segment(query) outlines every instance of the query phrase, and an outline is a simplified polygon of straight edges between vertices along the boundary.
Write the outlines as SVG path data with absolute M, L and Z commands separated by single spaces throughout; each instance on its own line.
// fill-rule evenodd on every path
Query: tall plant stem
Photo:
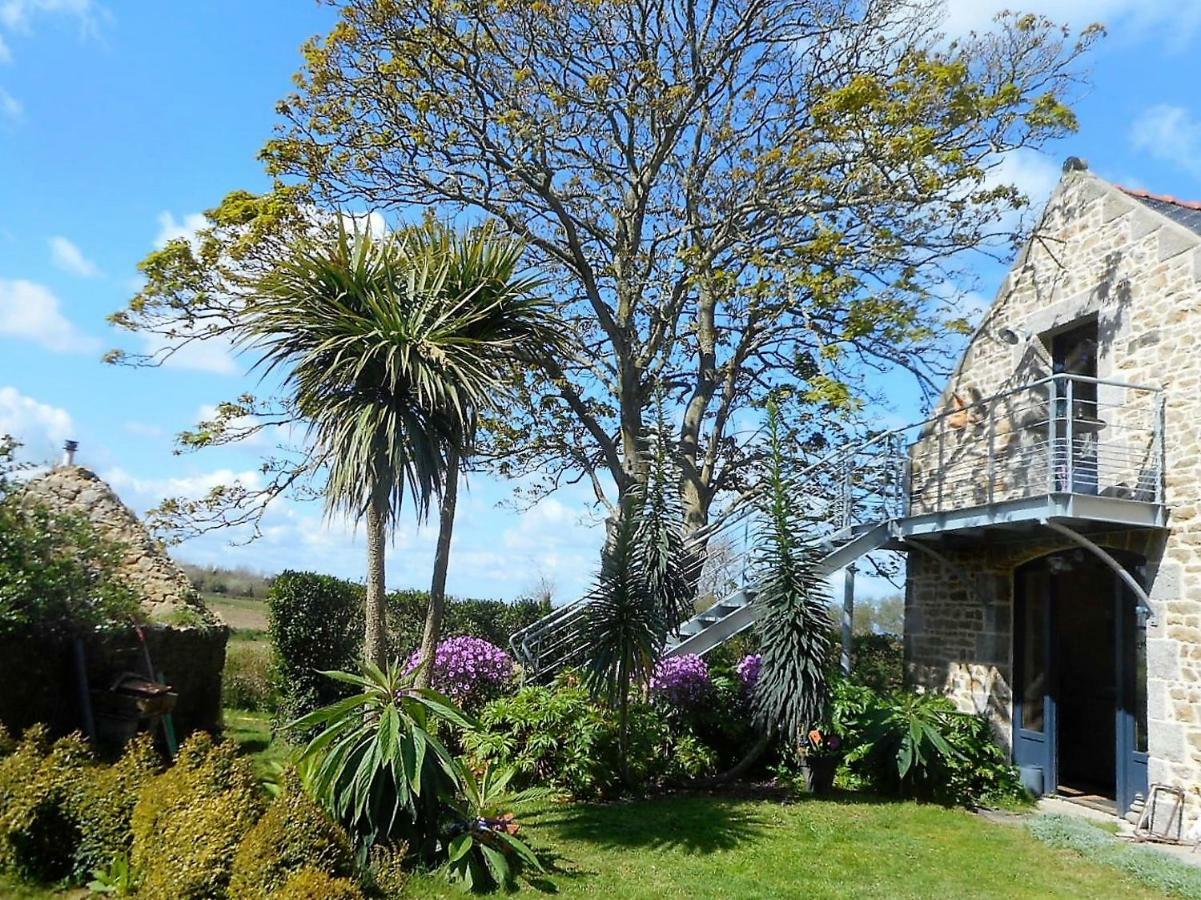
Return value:
M 377 490 L 367 510 L 367 544 L 368 572 L 365 608 L 365 632 L 364 657 L 381 668 L 387 664 L 387 641 L 385 575 L 386 515 L 384 507 L 387 501 L 379 497 Z
M 436 650 L 440 639 L 446 601 L 445 591 L 457 501 L 457 489 L 461 463 L 459 449 L 453 446 L 448 450 L 445 486 L 440 506 L 439 528 L 429 600 L 420 653 L 420 660 L 426 664 L 417 675 L 416 686 L 425 688 L 430 686 Z

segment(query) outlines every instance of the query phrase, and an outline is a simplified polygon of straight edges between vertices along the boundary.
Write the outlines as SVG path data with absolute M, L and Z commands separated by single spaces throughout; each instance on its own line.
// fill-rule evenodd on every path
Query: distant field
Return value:
M 267 603 L 261 599 L 206 593 L 201 595 L 206 605 L 217 614 L 237 633 L 250 637 L 265 633 L 267 629 Z

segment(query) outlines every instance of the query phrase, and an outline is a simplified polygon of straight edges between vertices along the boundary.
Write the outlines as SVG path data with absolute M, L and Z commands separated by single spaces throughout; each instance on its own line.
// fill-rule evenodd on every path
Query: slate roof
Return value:
M 1141 201 L 1145 205 L 1195 233 L 1201 236 L 1201 202 L 1181 200 L 1169 195 L 1157 195 L 1146 191 L 1118 186 L 1122 192 Z

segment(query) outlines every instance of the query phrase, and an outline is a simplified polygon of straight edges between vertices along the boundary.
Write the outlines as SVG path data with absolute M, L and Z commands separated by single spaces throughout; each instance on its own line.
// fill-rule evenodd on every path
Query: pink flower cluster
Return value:
M 465 707 L 493 697 L 513 676 L 514 662 L 505 651 L 485 640 L 469 636 L 461 636 L 446 640 L 437 646 L 431 686 Z M 407 670 L 412 671 L 419 663 L 420 651 L 415 651 L 408 659 Z
M 760 654 L 751 654 L 744 657 L 735 667 L 742 684 L 744 691 L 749 692 L 754 688 L 760 676 L 762 665 L 762 658 Z
M 712 686 L 708 666 L 700 656 L 693 654 L 685 654 L 661 659 L 658 663 L 650 683 L 651 694 L 673 705 L 683 707 L 695 705 L 707 697 Z

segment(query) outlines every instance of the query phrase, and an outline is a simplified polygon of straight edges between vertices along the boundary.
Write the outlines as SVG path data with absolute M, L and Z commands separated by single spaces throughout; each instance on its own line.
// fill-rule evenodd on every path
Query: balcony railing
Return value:
M 946 511 L 1052 493 L 1088 494 L 1162 504 L 1164 500 L 1164 398 L 1162 389 L 1062 373 L 982 399 L 966 402 L 915 427 L 919 433 L 907 452 L 907 515 Z

